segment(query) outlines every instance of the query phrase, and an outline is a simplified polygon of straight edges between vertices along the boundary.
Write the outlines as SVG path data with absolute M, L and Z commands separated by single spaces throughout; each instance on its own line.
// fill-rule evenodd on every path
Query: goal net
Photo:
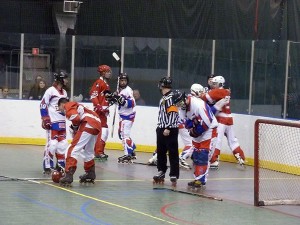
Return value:
M 254 155 L 254 203 L 256 206 L 277 205 L 285 205 L 287 204 L 300 205 L 300 122 L 286 122 L 278 120 L 268 120 L 258 119 L 255 123 L 255 141 L 254 146 L 255 150 Z

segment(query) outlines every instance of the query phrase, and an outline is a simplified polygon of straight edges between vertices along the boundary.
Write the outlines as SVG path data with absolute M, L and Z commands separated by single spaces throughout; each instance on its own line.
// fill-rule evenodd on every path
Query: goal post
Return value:
M 280 120 L 273 120 L 259 119 L 255 121 L 254 146 L 254 206 L 279 205 L 300 205 L 300 121 L 288 122 Z

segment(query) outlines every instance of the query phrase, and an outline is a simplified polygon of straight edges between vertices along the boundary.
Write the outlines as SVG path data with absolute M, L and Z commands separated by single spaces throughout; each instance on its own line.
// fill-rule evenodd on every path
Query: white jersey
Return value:
M 200 142 L 207 140 L 211 138 L 211 135 L 206 136 L 205 134 L 210 130 L 217 127 L 218 123 L 216 118 L 212 112 L 209 106 L 201 99 L 194 96 L 190 96 L 189 98 L 190 100 L 190 104 L 186 114 L 187 119 L 188 119 L 192 120 L 196 118 L 198 121 L 202 121 L 202 126 L 204 127 L 208 127 L 208 130 L 205 132 L 200 136 L 196 138 L 193 138 L 193 141 Z
M 133 90 L 128 86 L 125 87 L 127 88 L 122 89 L 119 94 L 121 96 L 125 98 L 125 105 L 123 106 L 119 106 L 118 111 L 121 118 L 124 119 L 131 120 L 135 118 L 135 112 L 136 114 L 135 107 L 136 105 L 135 100 L 133 96 Z
M 65 117 L 58 109 L 58 100 L 63 97 L 67 99 L 67 93 L 63 88 L 60 92 L 56 87 L 52 86 L 46 90 L 46 91 L 41 101 L 40 108 L 40 112 L 42 117 L 49 116 L 51 121 L 51 125 L 54 129 L 57 128 L 62 128 L 61 123 L 65 123 Z

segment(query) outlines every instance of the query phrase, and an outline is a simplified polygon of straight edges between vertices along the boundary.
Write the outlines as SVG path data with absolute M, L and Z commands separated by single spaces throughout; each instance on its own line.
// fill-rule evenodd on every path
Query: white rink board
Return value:
M 20 100 L 12 100 L 0 99 L 0 122 L 1 126 L 0 131 L 0 137 L 40 138 L 45 138 L 45 133 L 41 126 L 41 122 L 39 108 L 40 101 Z M 158 113 L 158 107 L 137 106 L 136 109 L 137 113 L 135 123 L 134 123 L 131 135 L 136 144 L 151 146 L 156 146 L 156 129 Z M 254 124 L 257 119 L 269 119 L 264 117 L 237 114 L 233 114 L 234 118 L 234 131 L 246 156 L 250 158 L 254 158 Z M 109 136 L 108 143 L 120 143 L 117 132 L 118 128 L 118 116 L 116 120 L 113 139 Z M 229 149 L 225 137 L 223 141 L 222 153 L 229 154 L 231 153 Z M 109 126 L 111 127 L 114 107 L 113 105 L 110 109 L 110 116 L 108 119 Z M 92 108 L 92 103 L 81 103 L 91 108 Z M 181 140 L 179 137 L 179 142 L 180 148 L 184 148 Z M 67 138 L 70 139 L 69 133 Z

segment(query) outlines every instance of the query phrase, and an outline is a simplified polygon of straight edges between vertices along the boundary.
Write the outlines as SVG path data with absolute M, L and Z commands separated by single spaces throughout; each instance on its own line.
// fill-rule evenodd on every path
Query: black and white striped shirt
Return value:
M 178 109 L 173 103 L 172 99 L 173 93 L 171 90 L 164 95 L 162 97 L 159 104 L 158 124 L 157 124 L 159 128 L 178 128 L 178 119 L 179 121 Z

